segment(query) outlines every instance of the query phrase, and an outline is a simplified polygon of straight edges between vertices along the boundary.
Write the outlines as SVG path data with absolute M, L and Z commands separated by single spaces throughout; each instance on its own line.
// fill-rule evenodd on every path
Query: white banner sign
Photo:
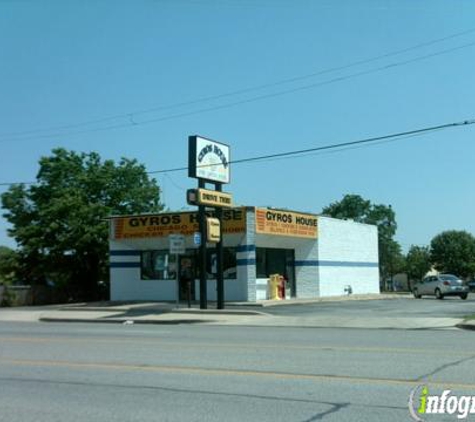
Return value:
M 189 136 L 189 177 L 203 179 L 208 181 L 226 184 L 230 182 L 230 148 L 228 145 L 197 136 Z

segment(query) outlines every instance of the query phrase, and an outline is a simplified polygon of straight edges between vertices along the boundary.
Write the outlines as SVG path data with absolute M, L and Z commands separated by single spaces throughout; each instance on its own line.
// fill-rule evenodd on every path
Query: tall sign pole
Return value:
M 201 242 L 199 248 L 199 262 L 200 288 L 200 309 L 207 309 L 207 280 L 206 259 L 207 251 L 206 216 L 206 210 L 204 205 L 198 205 L 198 211 L 199 229 L 201 236 Z M 198 179 L 198 188 L 205 188 L 205 183 L 202 179 Z
M 216 267 L 217 299 L 217 309 L 224 309 L 224 285 L 223 262 L 223 248 L 222 225 L 222 208 L 218 207 L 215 214 L 220 223 L 220 241 L 216 245 Z M 220 182 L 215 184 L 216 191 L 221 192 L 222 190 L 222 185 Z
M 198 189 L 187 191 L 187 200 L 189 204 L 198 205 L 199 228 L 201 236 L 201 243 L 199 249 L 200 297 L 200 309 L 207 309 L 207 290 L 206 251 L 207 242 L 216 243 L 217 272 L 216 276 L 217 288 L 217 309 L 224 309 L 224 303 L 223 247 L 222 234 L 222 207 L 232 207 L 232 198 L 230 194 L 222 192 L 222 185 L 230 182 L 230 147 L 222 143 L 198 136 L 188 136 L 188 176 L 198 179 Z M 206 217 L 206 206 L 215 208 L 216 218 Z M 206 183 L 215 183 L 215 191 L 206 190 Z

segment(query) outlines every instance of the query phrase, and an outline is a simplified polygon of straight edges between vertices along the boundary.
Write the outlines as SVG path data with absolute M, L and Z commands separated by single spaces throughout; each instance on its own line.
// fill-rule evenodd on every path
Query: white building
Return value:
M 345 294 L 345 288 L 351 285 L 352 292 L 358 294 L 379 293 L 378 242 L 377 227 L 369 225 L 292 211 L 250 207 L 223 210 L 225 301 L 253 301 L 266 299 L 268 275 L 277 273 L 286 277 L 293 298 L 313 298 Z M 196 267 L 198 248 L 194 244 L 194 233 L 198 231 L 197 213 L 191 212 L 111 217 L 110 259 L 111 300 L 176 300 L 176 270 L 180 275 L 180 299 L 186 299 L 186 278 L 191 279 L 191 299 L 199 300 L 199 281 Z M 169 254 L 168 234 L 184 234 L 186 241 L 186 254 L 180 256 L 177 263 L 174 255 Z M 216 300 L 216 283 L 213 279 L 214 268 L 214 251 L 209 244 L 207 269 L 208 275 L 208 300 Z

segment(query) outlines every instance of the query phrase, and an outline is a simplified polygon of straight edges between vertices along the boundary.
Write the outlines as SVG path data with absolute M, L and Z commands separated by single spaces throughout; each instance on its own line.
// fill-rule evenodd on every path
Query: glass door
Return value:
M 194 255 L 180 255 L 179 260 L 179 272 L 180 276 L 179 281 L 179 300 L 194 301 L 195 299 L 195 259 Z

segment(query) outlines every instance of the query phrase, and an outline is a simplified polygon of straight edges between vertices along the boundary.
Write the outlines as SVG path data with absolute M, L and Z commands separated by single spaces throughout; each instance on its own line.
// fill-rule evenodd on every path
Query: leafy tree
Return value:
M 379 235 L 379 260 L 380 270 L 383 280 L 388 280 L 394 275 L 406 271 L 406 261 L 405 257 L 402 252 L 401 247 L 398 242 L 393 239 L 383 239 Z
M 15 271 L 17 267 L 17 253 L 12 249 L 5 246 L 0 246 L 0 284 L 13 280 L 12 279 Z
M 420 281 L 431 268 L 430 253 L 429 247 L 412 245 L 407 254 L 406 259 L 406 270 L 410 281 Z
M 430 253 L 431 261 L 436 269 L 441 272 L 452 273 L 464 278 L 475 274 L 475 237 L 466 231 L 457 231 L 453 230 L 443 232 L 439 234 L 432 239 Z
M 371 202 L 362 198 L 361 196 L 352 194 L 346 194 L 341 201 L 337 201 L 322 209 L 322 214 L 331 216 L 332 217 L 340 219 L 351 219 L 357 222 L 365 223 L 370 213 L 372 206 Z
M 2 195 L 2 205 L 7 212 L 3 215 L 12 225 L 9 234 L 15 238 L 19 247 L 19 262 L 18 277 L 32 284 L 43 284 L 48 280 L 54 281 L 56 285 L 66 286 L 70 293 L 77 292 L 77 298 L 89 300 L 96 298 L 98 280 L 108 280 L 108 226 L 105 218 L 113 214 L 128 214 L 160 211 L 163 207 L 160 203 L 160 191 L 155 180 L 148 177 L 144 167 L 133 160 L 122 158 L 118 164 L 111 160 L 102 161 L 97 153 L 78 153 L 60 148 L 53 151 L 51 156 L 40 158 L 36 184 L 27 188 L 23 185 L 15 185 Z
M 393 238 L 397 229 L 397 224 L 395 218 L 395 214 L 391 207 L 381 204 L 373 204 L 359 195 L 351 194 L 347 194 L 339 201 L 330 204 L 322 209 L 322 214 L 341 219 L 351 219 L 357 222 L 376 225 L 378 228 L 379 252 L 380 272 L 381 278 L 386 279 L 404 268 L 404 258 L 401 252 L 400 246 Z

